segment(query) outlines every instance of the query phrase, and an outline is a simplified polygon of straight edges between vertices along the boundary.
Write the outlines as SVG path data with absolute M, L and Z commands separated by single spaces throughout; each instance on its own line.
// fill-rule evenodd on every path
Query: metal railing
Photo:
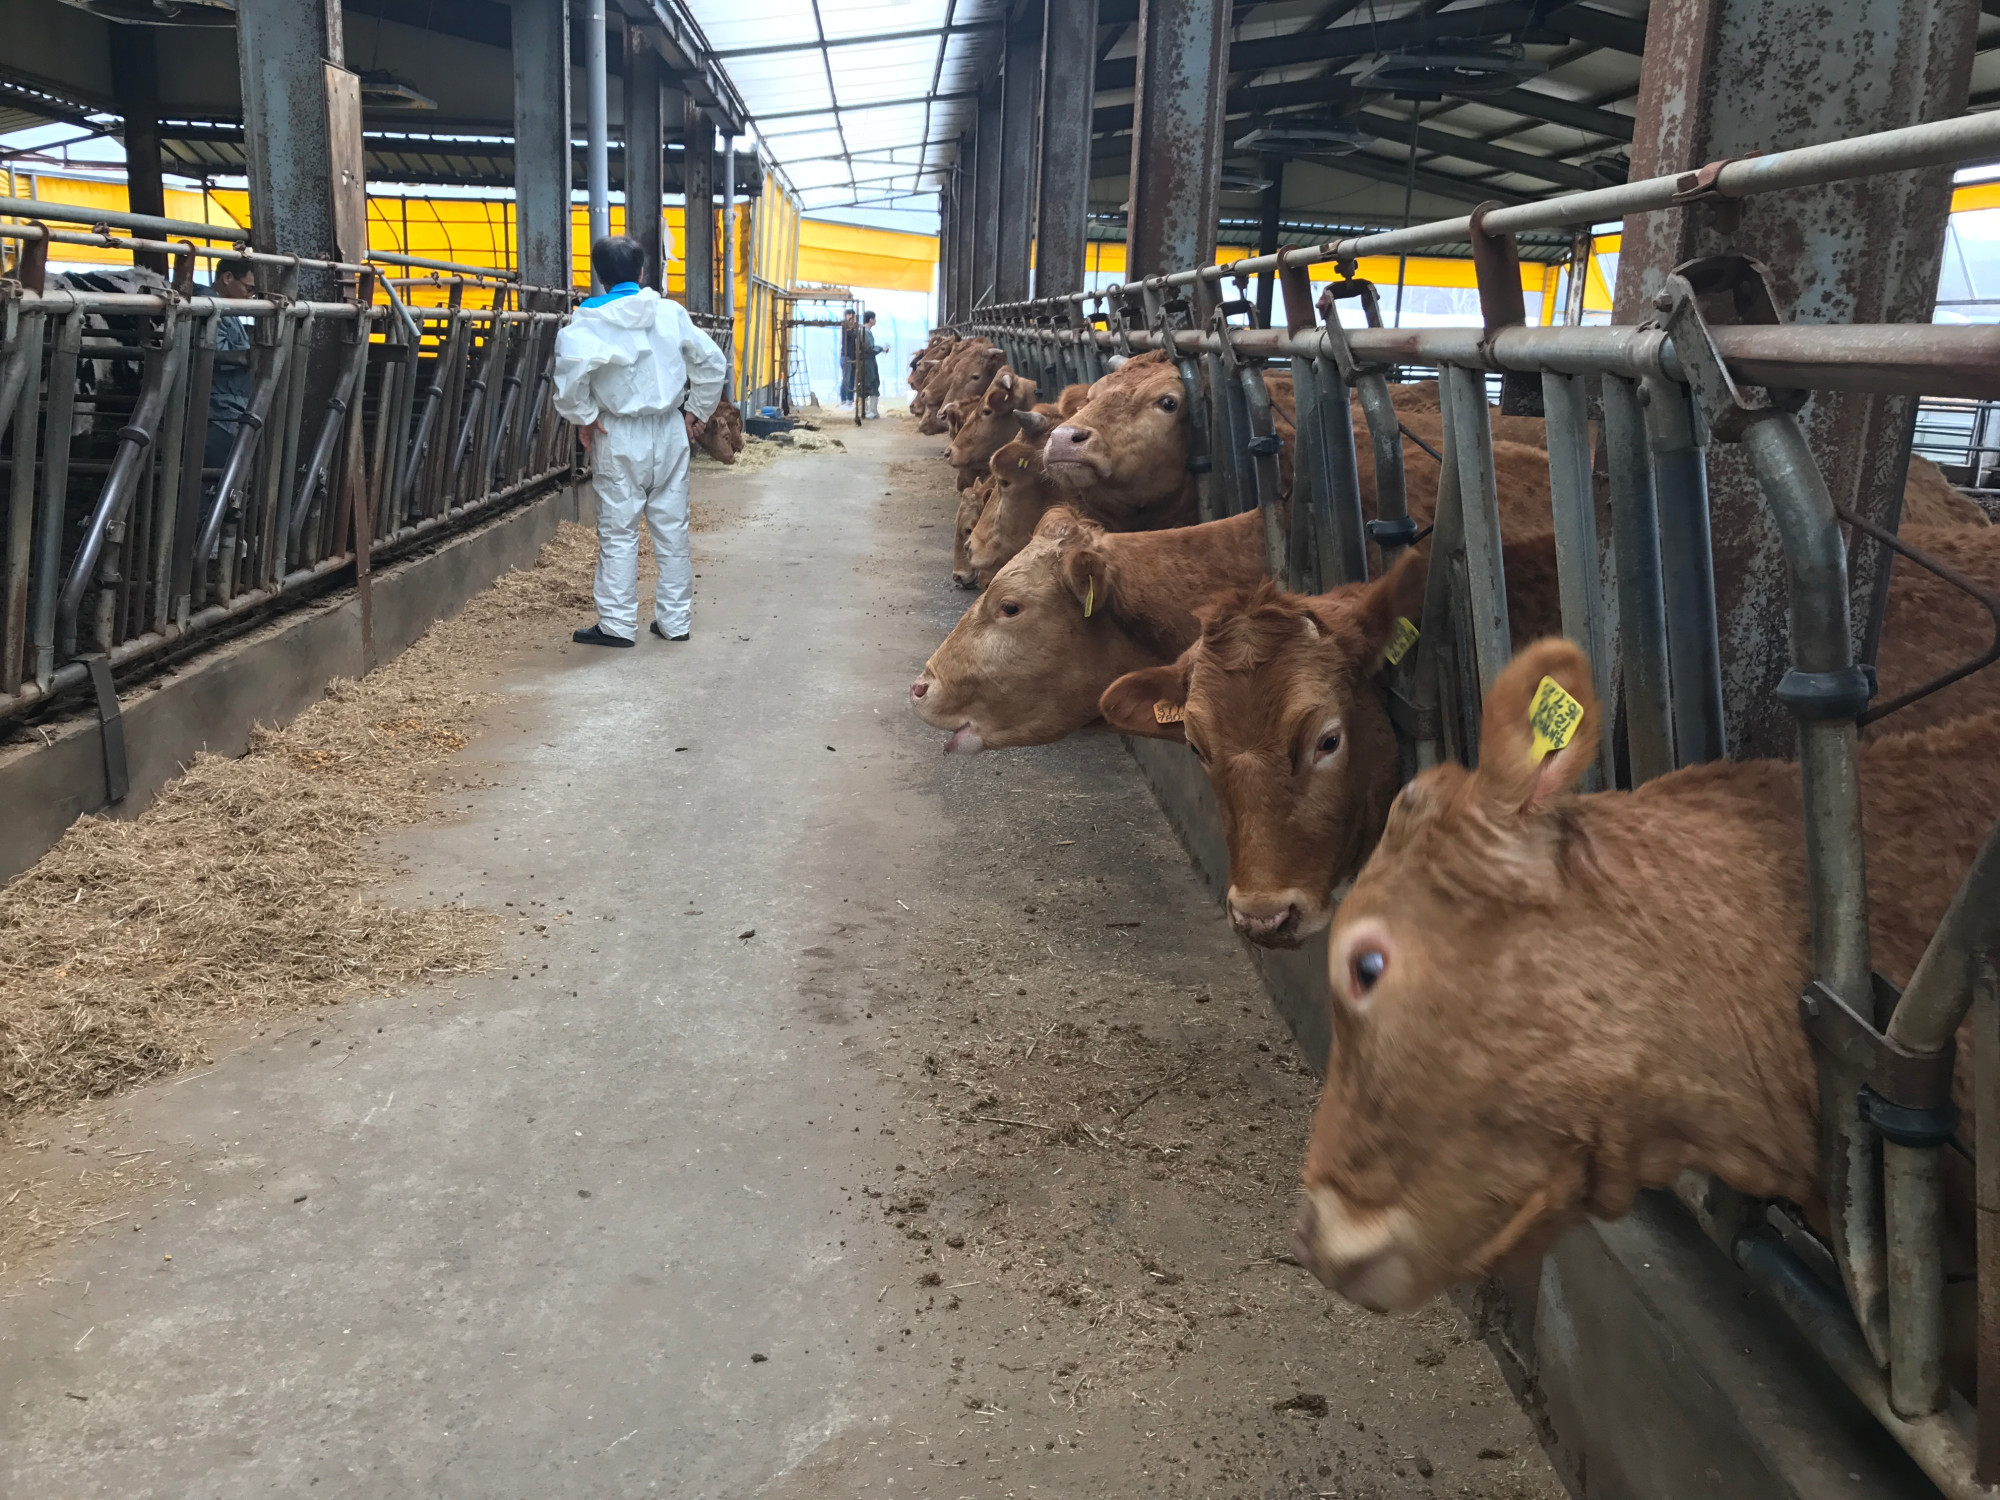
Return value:
M 1984 401 L 2000 398 L 2000 328 L 1784 324 L 1755 263 L 1723 258 L 1679 267 L 1645 326 L 1526 328 L 1511 233 L 1580 226 L 1687 203 L 2000 155 L 2000 116 L 1986 115 L 1881 133 L 1548 200 L 1040 301 L 975 309 L 969 325 L 1047 389 L 1103 376 L 1114 356 L 1168 350 L 1190 394 L 1190 468 L 1203 521 L 1262 507 L 1269 571 L 1302 592 L 1363 580 L 1371 540 L 1389 563 L 1418 537 L 1406 506 L 1401 429 L 1385 373 L 1415 365 L 1439 372 L 1444 447 L 1418 647 L 1392 671 L 1389 702 L 1411 766 L 1476 760 L 1481 694 L 1511 655 L 1486 377 L 1538 402 L 1545 417 L 1562 627 L 1589 655 L 1606 705 L 1622 701 L 1627 785 L 1724 753 L 1723 702 L 1707 486 L 1707 446 L 1718 441 L 1746 449 L 1784 545 L 1792 659 L 1779 695 L 1798 721 L 1814 982 L 1799 1002 L 1821 1077 L 1822 1153 L 1833 1231 L 1821 1242 L 1793 1215 L 1700 1177 L 1676 1188 L 1711 1237 L 1806 1334 L 1809 1342 L 1948 1496 L 1994 1496 L 2000 1475 L 2000 1201 L 2000 830 L 1990 839 L 1900 998 L 1870 967 L 1857 731 L 1873 687 L 1851 644 L 1847 539 L 1796 415 L 1811 391 L 1863 391 Z M 1953 1036 L 1970 1012 L 1976 1030 L 1978 1263 L 1982 1418 L 1946 1385 L 1941 1152 L 1954 1144 Z M 1470 240 L 1486 323 L 1483 328 L 1384 329 L 1374 287 L 1353 277 L 1353 259 Z M 1288 360 L 1296 405 L 1295 480 L 1285 523 L 1263 369 Z M 1280 277 L 1287 327 L 1257 328 L 1246 278 L 1269 269 Z M 1364 524 L 1356 459 L 1355 405 L 1375 457 L 1377 516 Z M 1599 416 L 1612 534 L 1599 540 L 1589 416 Z M 1315 299 L 1307 268 L 1330 261 L 1342 274 Z M 1710 322 L 1702 305 L 1729 295 L 1741 321 Z M 1603 786 L 1620 768 L 1608 752 L 1593 781 Z M 1358 305 L 1363 326 L 1343 327 L 1341 303 Z
M 13 265 L 0 284 L 0 557 L 0 721 L 80 686 L 98 664 L 122 670 L 153 661 L 348 575 L 362 587 L 364 637 L 371 627 L 366 588 L 371 565 L 574 478 L 577 445 L 550 405 L 555 330 L 568 317 L 568 292 L 517 286 L 507 273 L 388 255 L 380 260 L 449 274 L 424 277 L 443 305 L 412 306 L 376 267 L 253 253 L 270 290 L 250 300 L 196 294 L 193 261 L 245 254 L 234 242 L 202 247 L 162 237 L 211 227 L 133 215 L 100 215 L 90 231 L 0 222 L 0 241 L 17 247 Z M 47 273 L 50 244 L 82 243 L 168 257 L 169 276 Z M 302 273 L 317 273 L 338 299 L 294 297 Z M 0 211 L 51 211 L 59 206 L 4 199 Z

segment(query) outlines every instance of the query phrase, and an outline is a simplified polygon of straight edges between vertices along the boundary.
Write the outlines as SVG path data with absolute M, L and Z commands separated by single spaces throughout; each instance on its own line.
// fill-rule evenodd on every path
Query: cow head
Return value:
M 946 431 L 945 406 L 957 405 L 961 408 L 979 398 L 986 390 L 1005 362 L 1004 354 L 983 339 L 963 340 L 953 347 L 925 387 L 932 404 L 918 430 L 929 435 Z
M 1034 407 L 1036 384 L 1016 374 L 1012 369 L 1003 365 L 978 399 L 963 409 L 963 419 L 957 424 L 947 460 L 962 473 L 985 474 L 995 451 L 1022 433 L 1015 414 Z
M 965 556 L 971 573 L 981 586 L 989 584 L 999 569 L 1027 545 L 1044 514 L 1059 500 L 1042 467 L 1039 452 L 1031 442 L 1017 440 L 1002 446 L 991 459 L 992 503 L 986 506 L 970 531 Z
M 1050 476 L 1071 491 L 1090 491 L 1097 505 L 1139 510 L 1168 503 L 1186 487 L 1189 449 L 1188 396 L 1175 362 L 1162 350 L 1135 356 L 1090 386 L 1088 399 L 1050 433 L 1043 456 Z
M 1155 659 L 1115 618 L 1116 580 L 1100 547 L 1103 531 L 1062 506 L 1045 514 L 1028 545 L 999 571 L 930 659 L 909 690 L 913 709 L 926 723 L 949 732 L 946 753 L 1050 743 L 1095 720 L 1097 700 L 1107 680 Z
M 970 553 L 971 538 L 985 511 L 990 509 L 995 491 L 994 481 L 989 475 L 974 480 L 961 491 L 955 522 L 952 578 L 955 585 L 962 588 L 972 588 L 978 585 L 978 577 Z
M 721 463 L 733 465 L 745 445 L 744 430 L 740 409 L 726 397 L 722 397 L 715 410 L 703 425 L 698 444 L 701 450 Z
M 1395 802 L 1381 845 L 1343 904 L 1328 940 L 1334 1040 L 1304 1168 L 1297 1256 L 1329 1288 L 1374 1311 L 1413 1309 L 1450 1284 L 1485 1273 L 1513 1254 L 1535 1254 L 1585 1212 L 1615 1217 L 1628 1209 L 1635 1186 L 1618 1153 L 1632 1149 L 1613 1113 L 1633 1086 L 1630 1029 L 1606 1023 L 1604 998 L 1587 990 L 1599 953 L 1577 951 L 1596 859 L 1573 800 L 1563 797 L 1596 755 L 1599 714 L 1583 654 L 1565 640 L 1542 640 L 1518 655 L 1486 694 L 1478 772 L 1447 764 L 1418 776 Z M 1534 704 L 1551 678 L 1582 710 L 1561 749 L 1536 736 Z
M 1214 789 L 1229 851 L 1228 912 L 1238 933 L 1264 946 L 1293 947 L 1328 925 L 1337 888 L 1358 871 L 1378 837 L 1399 780 L 1399 751 L 1376 675 L 1399 632 L 1398 620 L 1420 616 L 1426 558 L 1413 550 L 1381 579 L 1310 597 L 1282 593 L 1269 582 L 1204 609 L 1202 635 L 1175 663 L 1134 673 L 1108 687 L 1099 705 L 1108 724 L 1126 733 L 1185 740 L 1202 760 Z

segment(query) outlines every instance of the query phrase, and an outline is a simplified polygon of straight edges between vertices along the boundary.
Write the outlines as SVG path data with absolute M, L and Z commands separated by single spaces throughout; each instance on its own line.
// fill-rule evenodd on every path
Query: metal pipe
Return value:
M 180 369 L 176 355 L 185 353 L 186 327 L 177 319 L 163 334 L 162 345 L 151 351 L 131 422 L 119 431 L 119 447 L 59 597 L 57 613 L 57 649 L 63 656 L 75 655 L 80 608 L 95 573 L 100 553 L 111 528 L 122 519 Z
M 0 379 L 0 424 L 8 416 L 15 416 L 15 439 L 11 455 L 4 597 L 0 597 L 0 693 L 13 693 L 19 689 L 27 664 L 36 464 L 40 394 L 40 368 L 46 318 L 37 312 L 21 318 L 10 352 L 18 375 L 11 382 Z
M 198 562 L 214 551 L 223 519 L 247 475 L 280 381 L 287 366 L 291 341 L 281 329 L 252 393 L 251 403 L 241 418 L 214 497 L 197 537 L 194 557 Z
M 1705 450 L 1700 442 L 1690 395 L 1686 387 L 1655 379 L 1644 383 L 1646 428 L 1652 456 L 1673 709 L 1672 718 L 1676 765 L 1684 766 L 1722 759 L 1727 754 Z
M 365 367 L 369 351 L 368 329 L 364 327 L 359 331 L 334 390 L 328 397 L 322 423 L 303 477 L 296 491 L 289 516 L 280 523 L 280 530 L 293 548 L 297 546 L 317 490 L 330 462 L 334 446 L 346 426 L 353 393 Z
M 1449 436 L 1453 446 L 1458 481 L 1474 649 L 1482 698 L 1512 657 L 1512 645 L 1502 560 L 1502 544 L 1495 468 L 1491 443 L 1490 414 L 1482 377 L 1475 371 L 1454 365 L 1444 372 L 1452 387 Z
M 69 473 L 71 434 L 83 314 L 73 310 L 61 319 L 48 369 L 42 496 L 36 527 L 36 546 L 32 570 L 31 627 L 37 682 L 46 683 L 54 671 L 58 586 Z
M 1674 769 L 1669 656 L 1657 500 L 1643 412 L 1635 383 L 1607 376 L 1602 385 L 1605 442 L 1609 467 L 1613 558 L 1617 581 L 1621 660 L 1631 778 L 1635 786 Z
M 1734 1261 L 1804 1337 L 1821 1359 L 1950 1500 L 1991 1500 L 1992 1492 L 1975 1478 L 1962 1411 L 1950 1411 L 1908 1420 L 1895 1411 L 1878 1365 L 1839 1298 L 1792 1254 L 1772 1229 L 1760 1228 L 1738 1237 Z
M 1798 714 L 1813 963 L 1817 978 L 1866 1014 L 1872 1008 L 1864 849 L 1862 844 L 1857 732 L 1853 716 L 1828 717 L 1793 700 Z M 1795 416 L 1774 412 L 1750 424 L 1744 434 L 1767 507 L 1778 524 L 1785 554 L 1793 672 L 1837 686 L 1853 672 L 1845 549 L 1832 501 Z M 1859 1081 L 1852 1068 L 1822 1054 L 1819 1075 L 1826 1181 L 1836 1234 L 1836 1253 L 1858 1321 L 1878 1362 L 1888 1362 L 1887 1268 L 1875 1136 L 1863 1127 L 1854 1104 Z
M 1975 979 L 1972 1043 L 1975 1097 L 1989 1104 L 1976 1112 L 1974 1151 L 1976 1249 L 1976 1375 L 1979 1389 L 1989 1393 L 1977 1419 L 1976 1450 L 1977 1479 L 1989 1484 L 2000 1481 L 2000 1413 L 1990 1393 L 2000 1390 L 2000 1111 L 1989 1106 L 2000 1094 L 2000 972 L 1993 953 L 1983 955 Z
M 248 243 L 250 230 L 223 225 L 103 209 L 90 205 L 75 205 L 0 195 L 0 214 L 18 216 L 22 218 L 118 227 L 160 234 Z
M 586 0 L 584 19 L 586 104 L 588 229 L 591 245 L 609 234 L 608 97 L 607 92 L 607 21 L 605 0 Z
M 1563 634 L 1585 651 L 1600 704 L 1612 704 L 1612 659 L 1601 586 L 1602 573 L 1587 415 L 1587 394 L 1582 377 L 1544 373 L 1542 379 L 1551 486 L 1553 524 Z M 1600 765 L 1591 768 L 1584 790 L 1600 790 L 1613 784 L 1614 747 L 1609 735 L 1601 736 Z
M 1950 1046 L 1968 1007 L 1980 954 L 2000 950 L 2000 826 L 1986 840 L 1913 973 L 1885 1029 L 1890 1040 L 1914 1051 L 1937 1052 Z

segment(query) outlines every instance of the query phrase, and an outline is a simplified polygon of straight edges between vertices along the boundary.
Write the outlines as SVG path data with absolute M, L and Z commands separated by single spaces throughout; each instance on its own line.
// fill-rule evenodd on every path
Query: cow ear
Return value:
M 1485 695 L 1475 788 L 1495 810 L 1507 814 L 1539 814 L 1559 792 L 1575 785 L 1598 754 L 1600 714 L 1587 659 L 1577 645 L 1559 638 L 1546 638 L 1518 652 Z
M 1091 618 L 1109 605 L 1108 568 L 1103 554 L 1092 545 L 1083 544 L 1065 548 L 1061 560 L 1063 581 L 1082 607 L 1085 618 Z
M 1088 384 L 1074 384 L 1065 388 L 1059 395 L 1057 404 L 1060 414 L 1065 418 L 1073 415 L 1083 407 L 1089 400 L 1091 388 Z
M 985 406 L 988 412 L 996 414 L 1006 409 L 1011 403 L 1016 377 L 1011 369 L 1003 366 L 990 383 L 984 398 Z
M 1115 680 L 1100 697 L 1099 711 L 1108 726 L 1121 733 L 1185 743 L 1184 720 L 1188 680 L 1188 666 L 1185 654 L 1181 659 L 1167 665 L 1130 672 Z
M 1417 626 L 1422 617 L 1429 561 L 1427 546 L 1407 550 L 1384 575 L 1362 586 L 1359 599 L 1364 637 L 1373 666 L 1399 663 L 1416 640 Z

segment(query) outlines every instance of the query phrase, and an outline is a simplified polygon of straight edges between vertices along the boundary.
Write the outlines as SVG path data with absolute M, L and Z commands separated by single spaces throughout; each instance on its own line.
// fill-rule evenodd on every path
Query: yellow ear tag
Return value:
M 1572 739 L 1583 714 L 1583 706 L 1550 676 L 1543 676 L 1530 708 L 1530 725 L 1532 730 L 1531 765 L 1539 766 L 1546 756 L 1565 748 Z
M 1398 664 L 1419 639 L 1419 631 L 1407 617 L 1398 617 L 1385 653 L 1386 662 L 1392 666 Z
M 1024 470 L 1026 467 L 1026 461 L 1024 457 L 1020 458 L 1017 458 L 1017 469 Z
M 1087 580 L 1084 612 L 1086 619 L 1092 615 L 1094 606 L 1094 576 L 1089 576 Z
M 1157 701 L 1153 706 L 1153 713 L 1156 723 L 1163 725 L 1183 722 L 1185 710 L 1183 705 L 1170 704 L 1163 701 Z

